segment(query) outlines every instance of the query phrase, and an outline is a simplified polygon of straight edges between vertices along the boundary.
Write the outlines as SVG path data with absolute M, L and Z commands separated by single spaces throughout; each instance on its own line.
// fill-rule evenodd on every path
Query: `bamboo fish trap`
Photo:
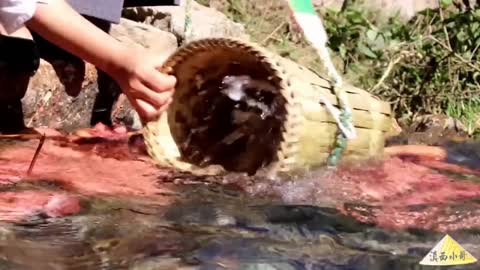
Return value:
M 323 166 L 334 147 L 338 128 L 334 118 L 326 108 L 327 102 L 336 107 L 338 102 L 328 81 L 315 73 L 291 61 L 269 52 L 252 43 L 229 38 L 211 38 L 194 41 L 180 48 L 164 62 L 163 71 L 177 76 L 177 84 L 172 103 L 167 111 L 158 120 L 147 123 L 143 132 L 148 153 L 160 166 L 171 166 L 194 173 L 216 174 L 227 171 L 247 173 L 251 175 L 265 173 L 272 175 L 283 172 L 291 172 Z M 383 154 L 385 134 L 391 126 L 391 109 L 389 104 L 361 89 L 346 85 L 343 89 L 347 92 L 357 137 L 348 141 L 341 160 L 366 159 Z

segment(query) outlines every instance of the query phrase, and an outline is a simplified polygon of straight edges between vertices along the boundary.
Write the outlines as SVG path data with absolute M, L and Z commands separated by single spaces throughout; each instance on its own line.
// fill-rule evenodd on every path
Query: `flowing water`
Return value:
M 419 261 L 448 233 L 476 258 L 480 258 L 480 175 L 471 159 L 461 159 L 458 146 L 450 159 L 457 164 L 413 158 L 392 158 L 341 167 L 336 171 L 317 170 L 307 175 L 271 180 L 233 174 L 223 178 L 195 176 L 157 168 L 148 162 L 143 153 L 134 150 L 121 140 L 102 140 L 71 142 L 51 139 L 45 142 L 32 175 L 23 175 L 38 144 L 35 140 L 11 141 L 0 146 L 0 269 L 16 270 L 25 269 L 194 269 L 359 269 L 479 269 L 479 264 L 437 268 L 419 265 Z

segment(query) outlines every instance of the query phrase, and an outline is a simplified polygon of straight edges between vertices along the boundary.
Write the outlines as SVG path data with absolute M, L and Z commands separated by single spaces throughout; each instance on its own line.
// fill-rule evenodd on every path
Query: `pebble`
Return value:
M 81 209 L 79 197 L 68 195 L 61 195 L 55 195 L 51 197 L 44 207 L 44 211 L 48 216 L 53 218 L 57 217 L 61 217 L 78 213 Z

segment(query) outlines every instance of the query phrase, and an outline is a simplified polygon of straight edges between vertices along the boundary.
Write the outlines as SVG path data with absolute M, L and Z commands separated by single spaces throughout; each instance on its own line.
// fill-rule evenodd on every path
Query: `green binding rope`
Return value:
M 334 148 L 331 152 L 327 160 L 327 166 L 332 167 L 336 167 L 336 166 L 342 155 L 347 146 L 348 140 L 344 133 L 340 132 L 338 132 L 334 146 Z M 351 118 L 351 116 L 344 107 L 341 106 L 341 108 L 340 121 L 345 125 L 349 123 Z
M 328 37 L 322 22 L 310 0 L 287 0 L 290 8 L 293 13 L 295 20 L 302 30 L 306 38 L 313 46 L 316 50 L 329 74 L 333 82 L 331 85 L 338 100 L 340 111 L 339 119 L 336 120 L 340 130 L 338 133 L 334 147 L 327 160 L 327 165 L 331 167 L 336 167 L 347 145 L 348 139 L 352 139 L 356 137 L 355 129 L 352 123 L 351 116 L 352 115 L 345 92 L 341 89 L 342 83 L 342 79 L 336 70 L 331 60 L 327 47 Z
M 336 87 L 334 82 L 332 86 L 334 89 L 335 95 L 336 95 L 339 103 L 340 109 L 340 121 L 342 125 L 347 126 L 352 126 L 352 115 L 350 107 L 349 108 L 346 92 L 339 88 L 340 87 Z M 337 135 L 335 145 L 334 143 L 334 148 L 330 154 L 327 160 L 327 166 L 332 167 L 336 167 L 340 159 L 346 148 L 348 143 L 348 139 L 344 132 L 339 131 Z
M 192 33 L 192 24 L 191 13 L 192 1 L 194 0 L 184 0 L 185 10 L 184 30 L 184 43 L 190 41 Z

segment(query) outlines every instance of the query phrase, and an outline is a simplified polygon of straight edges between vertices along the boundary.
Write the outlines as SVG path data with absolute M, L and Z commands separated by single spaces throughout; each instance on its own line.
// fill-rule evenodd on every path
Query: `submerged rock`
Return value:
M 412 122 L 404 125 L 408 125 L 399 133 L 395 134 L 387 140 L 387 145 L 407 144 L 412 145 L 444 145 L 449 142 L 453 141 L 455 142 L 464 141 L 469 139 L 469 133 L 467 128 L 460 120 L 441 114 L 437 114 L 433 115 L 425 115 L 416 117 Z

